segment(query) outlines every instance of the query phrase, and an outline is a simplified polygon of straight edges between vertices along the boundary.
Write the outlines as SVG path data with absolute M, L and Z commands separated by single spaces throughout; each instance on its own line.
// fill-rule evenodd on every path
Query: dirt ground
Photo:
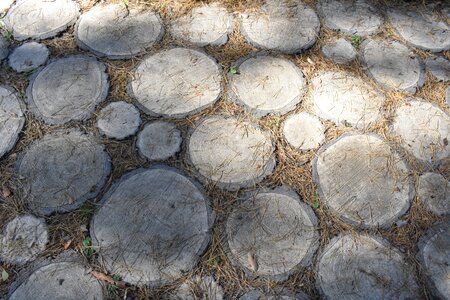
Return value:
M 189 274 L 169 286 L 153 289 L 130 286 L 123 289 L 108 289 L 106 293 L 112 299 L 161 299 L 163 295 L 194 275 L 213 274 L 217 282 L 222 286 L 227 297 L 234 299 L 250 287 L 267 290 L 283 286 L 294 291 L 303 291 L 314 298 L 318 298 L 313 267 L 303 269 L 296 272 L 285 282 L 279 283 L 264 279 L 247 280 L 242 271 L 232 266 L 224 252 L 222 230 L 223 222 L 237 198 L 239 192 L 226 192 L 210 184 L 206 188 L 216 215 L 212 241 L 197 267 Z M 269 116 L 257 119 L 248 114 L 240 106 L 228 101 L 224 95 L 214 106 L 186 119 L 173 120 L 186 136 L 188 129 L 201 117 L 211 114 L 237 115 L 240 119 L 251 120 L 270 132 L 275 141 L 277 162 L 275 171 L 260 184 L 267 187 L 286 185 L 291 186 L 305 202 L 312 206 L 320 221 L 320 251 L 331 238 L 342 232 L 355 231 L 356 229 L 334 217 L 321 202 L 311 177 L 311 162 L 317 151 L 300 152 L 291 148 L 282 137 L 281 125 L 287 116 Z M 25 127 L 14 150 L 0 159 L 0 190 L 6 201 L 0 203 L 0 223 L 1 227 L 14 217 L 25 213 L 26 209 L 17 188 L 22 182 L 13 175 L 17 157 L 31 142 L 58 128 L 79 128 L 84 131 L 99 134 L 95 125 L 98 112 L 111 101 L 120 100 L 134 103 L 127 93 L 126 86 L 133 75 L 132 70 L 145 56 L 167 47 L 184 44 L 173 40 L 167 32 L 162 41 L 147 52 L 131 59 L 114 61 L 103 58 L 98 59 L 106 64 L 111 86 L 107 100 L 99 105 L 94 116 L 85 122 L 73 122 L 60 126 L 46 125 L 27 112 Z M 141 166 L 153 165 L 140 157 L 136 149 L 135 136 L 121 141 L 102 139 L 112 159 L 113 169 L 109 180 L 98 197 L 89 201 L 79 209 L 69 213 L 52 215 L 45 218 L 49 228 L 49 244 L 42 257 L 53 257 L 66 250 L 73 249 L 81 253 L 94 270 L 105 272 L 99 264 L 95 253 L 88 253 L 82 243 L 89 234 L 89 221 L 96 208 L 97 202 L 113 182 L 129 171 Z M 424 281 L 423 273 L 416 259 L 418 240 L 431 225 L 439 219 L 415 199 L 408 213 L 401 218 L 407 224 L 399 227 L 394 225 L 387 230 L 365 230 L 370 233 L 383 236 L 404 253 L 408 262 L 415 267 L 424 299 L 432 299 Z M 98 2 L 114 3 L 121 2 L 130 6 L 159 11 L 164 23 L 176 17 L 187 13 L 194 7 L 207 3 L 220 2 L 238 17 L 240 13 L 258 8 L 262 1 L 229 0 L 211 1 L 179 0 L 144 1 L 134 0 L 111 1 L 77 0 L 84 12 Z M 349 65 L 337 65 L 325 59 L 320 52 L 321 46 L 328 38 L 342 34 L 322 28 L 316 44 L 310 49 L 298 55 L 283 55 L 302 69 L 308 82 L 317 72 L 325 70 L 345 70 L 375 85 L 372 79 L 364 74 L 358 60 Z M 225 74 L 235 60 L 258 50 L 249 45 L 239 32 L 239 24 L 235 21 L 235 28 L 226 45 L 219 47 L 206 47 L 205 51 L 219 62 Z M 389 133 L 388 126 L 391 122 L 395 108 L 404 102 L 407 95 L 400 92 L 385 92 L 387 100 L 383 108 L 383 118 L 366 131 L 379 134 L 393 145 L 398 145 L 398 140 Z M 54 38 L 41 41 L 50 49 L 52 59 L 78 53 L 91 54 L 76 47 L 72 27 Z M 427 73 L 426 83 L 415 95 L 435 104 L 448 113 L 449 109 L 444 100 L 446 84 L 435 80 Z M 0 72 L 0 83 L 14 87 L 24 97 L 29 74 L 17 74 L 3 62 Z M 0 264 L 0 270 L 4 269 L 10 276 L 6 282 L 0 281 L 0 299 L 5 298 L 10 284 L 21 270 L 17 266 Z M 331 122 L 325 121 L 327 141 L 353 129 L 349 127 L 338 127 Z M 194 176 L 185 159 L 184 148 L 176 157 L 168 160 L 167 164 L 184 170 Z M 402 40 L 385 21 L 383 29 L 376 37 Z M 426 169 L 411 157 L 406 157 L 416 180 Z M 306 111 L 310 107 L 308 91 L 294 112 Z M 446 178 L 450 178 L 450 159 L 437 170 Z M 415 50 L 417 54 L 423 58 L 430 56 L 430 52 Z M 142 124 L 155 119 L 141 113 Z M 380 7 L 386 7 L 386 1 L 377 1 Z M 307 4 L 314 6 L 316 0 L 306 0 Z M 445 56 L 450 59 L 448 51 Z

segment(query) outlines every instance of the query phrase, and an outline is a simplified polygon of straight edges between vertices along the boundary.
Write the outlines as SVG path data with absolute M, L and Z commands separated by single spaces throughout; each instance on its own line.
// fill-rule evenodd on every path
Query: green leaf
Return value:
M 91 246 L 91 242 L 92 242 L 90 237 L 85 238 L 82 242 L 82 243 L 84 247 L 88 247 Z
M 232 75 L 237 74 L 238 74 L 238 68 L 235 66 L 230 67 L 230 71 L 229 69 L 230 74 L 234 74 Z
M 313 205 L 313 208 L 316 209 L 320 208 L 320 202 L 317 200 L 316 199 Z
M 351 35 L 351 42 L 353 46 L 358 47 L 359 47 L 359 46 L 361 42 L 361 37 L 357 35 L 353 35 L 352 37 Z
M 107 287 L 108 292 L 114 295 L 117 295 L 118 291 L 118 287 L 114 284 L 108 284 Z
M 129 4 L 129 0 L 122 0 L 122 1 L 127 8 Z
M 3 268 L 1 275 L 1 277 L 2 281 L 6 282 L 9 278 L 9 273 L 5 270 Z
M 116 274 L 112 276 L 112 279 L 116 282 L 121 280 L 121 279 L 120 275 Z

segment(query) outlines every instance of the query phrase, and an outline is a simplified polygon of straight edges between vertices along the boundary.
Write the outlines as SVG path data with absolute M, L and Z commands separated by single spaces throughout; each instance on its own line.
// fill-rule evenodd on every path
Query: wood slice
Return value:
M 139 132 L 136 144 L 140 154 L 149 160 L 165 160 L 173 156 L 180 151 L 182 140 L 181 133 L 175 124 L 163 121 L 155 121 L 144 126 L 143 130 Z
M 422 60 L 417 56 L 408 48 L 402 44 L 396 41 L 384 40 L 365 40 L 361 46 L 361 59 L 365 72 L 377 82 L 381 86 L 389 90 L 398 90 L 407 92 L 413 94 L 425 83 L 425 70 Z
M 260 276 L 269 278 L 276 281 L 283 281 L 300 266 L 310 266 L 312 258 L 319 245 L 319 234 L 317 229 L 318 221 L 312 209 L 307 205 L 300 201 L 296 193 L 286 187 L 282 187 L 274 190 L 258 190 L 246 196 L 243 203 L 238 205 L 229 216 L 226 225 L 227 246 L 230 250 L 227 254 L 231 261 L 241 268 L 251 277 Z
M 13 148 L 19 138 L 19 135 L 25 123 L 25 114 L 24 116 L 25 106 L 17 96 L 13 88 L 0 85 L 0 158 Z
M 110 274 L 118 274 L 127 282 L 140 286 L 144 285 L 157 286 L 172 282 L 191 270 L 196 264 L 208 245 L 213 218 L 208 200 L 195 182 L 183 175 L 176 169 L 165 166 L 159 166 L 149 169 L 137 169 L 125 175 L 111 187 L 102 200 L 102 205 L 92 218 L 90 230 L 94 247 L 98 247 L 100 258 Z
M 313 90 L 311 96 L 314 112 L 319 117 L 332 121 L 338 125 L 343 126 L 351 126 L 360 129 L 364 129 L 372 125 L 381 118 L 381 110 L 385 100 L 385 96 L 362 79 L 354 76 L 346 72 L 338 72 L 329 71 L 319 73 L 316 77 L 312 79 Z
M 430 228 L 426 234 L 419 240 L 419 252 L 417 256 L 420 263 L 422 264 L 424 273 L 428 279 L 427 284 L 436 298 L 441 299 L 450 299 L 450 285 L 448 277 L 450 272 L 450 268 L 449 264 L 450 258 L 450 223 L 448 220 L 437 224 Z
M 420 161 L 434 165 L 450 157 L 450 116 L 445 112 L 435 105 L 418 98 L 409 98 L 408 101 L 398 108 L 397 108 L 395 117 L 391 126 L 391 132 L 402 138 L 402 146 L 416 157 Z
M 78 208 L 87 200 L 96 196 L 108 178 L 111 167 L 109 155 L 105 151 L 104 146 L 100 144 L 90 135 L 85 134 L 78 130 L 61 130 L 48 134 L 32 143 L 22 154 L 17 163 L 18 174 L 22 180 L 23 184 L 24 199 L 33 211 L 40 214 L 50 214 L 54 212 L 65 212 Z
M 33 299 L 40 300 L 59 299 L 76 300 L 80 299 L 93 300 L 104 300 L 102 284 L 90 274 L 90 268 L 84 263 L 82 259 L 72 252 L 65 252 L 53 260 L 41 261 L 30 266 L 19 274 L 18 279 L 11 285 L 8 299 L 13 300 Z
M 438 52 L 450 49 L 450 29 L 447 23 L 433 14 L 431 10 L 425 9 L 422 7 L 419 9 L 415 9 L 410 5 L 404 5 L 406 6 L 393 8 L 388 10 L 387 14 L 390 23 L 401 37 L 414 46 L 420 49 L 427 50 L 434 52 Z
M 316 278 L 316 284 L 323 297 L 327 299 L 371 299 L 419 299 L 420 295 L 413 268 L 405 262 L 404 256 L 396 249 L 390 246 L 388 242 L 382 239 L 365 235 L 345 234 L 332 239 L 319 256 Z
M 105 65 L 97 61 L 94 57 L 78 55 L 76 56 L 71 56 L 55 60 L 39 71 L 33 74 L 27 89 L 27 101 L 33 114 L 48 124 L 63 124 L 73 120 L 77 121 L 84 120 L 90 117 L 97 105 L 105 99 L 108 93 L 109 84 Z
M 238 70 L 236 74 L 230 73 L 228 77 L 229 85 L 229 97 L 237 103 L 242 105 L 249 111 L 257 116 L 263 116 L 269 114 L 283 114 L 295 108 L 297 104 L 301 101 L 306 89 L 306 84 L 303 73 L 298 67 L 288 60 L 276 57 L 264 55 L 254 55 L 237 61 L 234 67 Z
M 222 91 L 221 82 L 222 78 L 221 73 L 221 69 L 214 59 L 199 51 L 185 48 L 174 48 L 157 53 L 146 58 L 136 67 L 134 79 L 130 82 L 129 89 L 129 94 L 136 99 L 141 109 L 146 113 L 151 115 L 181 118 L 196 113 L 213 104 L 217 101 Z
M 63 31 L 75 22 L 79 15 L 79 7 L 76 1 L 70 0 L 17 0 L 15 4 L 9 9 L 4 21 L 5 27 L 13 33 L 14 39 L 21 41 L 31 38 L 37 40 L 49 38 L 54 36 Z
M 139 110 L 133 105 L 123 101 L 118 101 L 109 104 L 104 108 L 100 111 L 98 120 L 97 121 L 97 126 L 100 132 L 108 137 L 113 138 L 120 140 L 135 134 L 138 131 L 141 120 Z
M 356 35 L 361 36 L 370 35 L 378 32 L 384 21 L 383 18 L 376 8 L 368 1 L 364 0 L 320 0 L 317 5 L 318 11 L 322 17 L 325 26 L 333 30 L 336 30 L 348 35 Z
M 145 51 L 145 49 L 152 46 L 162 38 L 164 34 L 164 28 L 158 14 L 152 11 L 129 8 L 122 4 L 103 4 L 96 5 L 87 12 L 82 14 L 75 27 L 75 36 L 78 44 L 81 48 L 89 50 L 100 56 L 105 56 L 111 59 L 121 59 L 130 58 Z
M 24 264 L 36 258 L 40 253 L 44 251 L 48 242 L 48 229 L 44 219 L 39 219 L 31 215 L 25 215 L 23 216 L 19 216 L 7 223 L 2 237 L 0 241 L 0 260 L 1 260 L 7 263 L 18 264 Z
M 233 31 L 233 16 L 227 12 L 226 8 L 216 3 L 210 5 L 206 5 L 194 8 L 189 14 L 176 19 L 170 24 L 170 30 L 172 37 L 179 39 L 200 47 L 207 46 L 207 45 L 220 46 L 224 44 L 228 41 L 228 35 Z
M 379 227 L 387 228 L 394 223 L 408 210 L 414 194 L 414 186 L 406 164 L 397 153 L 392 150 L 389 145 L 376 135 L 346 134 L 328 143 L 321 148 L 313 162 L 313 179 L 317 186 L 320 198 L 336 216 L 353 225 L 365 227 Z
M 242 34 L 250 44 L 258 48 L 277 51 L 287 53 L 298 53 L 313 46 L 319 34 L 320 22 L 314 10 L 310 7 L 300 2 L 288 5 L 285 1 L 279 0 L 269 0 L 261 7 L 260 11 L 250 11 L 242 16 L 240 29 Z
M 187 144 L 188 145 L 187 154 L 190 162 L 198 172 L 200 179 L 207 182 L 211 181 L 215 183 L 220 187 L 230 190 L 236 190 L 242 187 L 249 187 L 254 185 L 273 172 L 275 164 L 273 143 L 269 135 L 251 123 L 245 121 L 241 121 L 233 117 L 217 116 L 210 116 L 199 121 L 192 131 Z

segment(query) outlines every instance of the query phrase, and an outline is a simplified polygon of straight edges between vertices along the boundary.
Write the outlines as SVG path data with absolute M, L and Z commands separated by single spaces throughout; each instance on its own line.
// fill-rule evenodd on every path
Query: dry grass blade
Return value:
M 289 146 L 284 139 L 281 126 L 289 115 L 303 111 L 314 113 L 314 107 L 310 100 L 311 92 L 318 83 L 313 80 L 320 71 L 345 71 L 380 89 L 365 73 L 357 60 L 348 65 L 337 65 L 324 58 L 319 49 L 329 38 L 342 37 L 351 42 L 351 38 L 322 26 L 317 42 L 311 49 L 297 55 L 284 55 L 273 53 L 291 61 L 301 69 L 306 78 L 308 89 L 295 110 L 283 116 L 268 116 L 256 119 L 241 107 L 227 99 L 227 80 L 225 75 L 223 80 L 225 91 L 215 105 L 189 117 L 173 120 L 186 137 L 198 120 L 210 115 L 231 115 L 242 121 L 251 121 L 270 133 L 274 144 L 277 163 L 274 172 L 259 184 L 265 187 L 290 186 L 298 193 L 303 201 L 312 206 L 319 220 L 320 242 L 319 253 L 333 237 L 344 232 L 363 232 L 384 237 L 394 246 L 402 250 L 408 263 L 414 266 L 425 299 L 431 297 L 423 275 L 424 271 L 416 260 L 418 241 L 431 226 L 441 219 L 427 210 L 423 203 L 414 199 L 408 212 L 401 218 L 402 224 L 394 225 L 387 229 L 360 230 L 349 225 L 332 214 L 326 206 L 326 199 L 319 199 L 312 177 L 311 163 L 317 154 L 317 149 L 305 152 L 298 151 Z M 250 279 L 227 258 L 223 229 L 224 223 L 238 201 L 239 193 L 223 191 L 212 183 L 203 185 L 216 215 L 210 244 L 197 265 L 182 277 L 169 284 L 154 288 L 132 286 L 126 287 L 124 281 L 115 281 L 113 277 L 102 272 L 92 271 L 92 275 L 101 281 L 121 288 L 115 298 L 122 299 L 127 295 L 136 299 L 164 299 L 168 293 L 193 276 L 213 275 L 229 299 L 237 299 L 246 291 L 252 289 L 267 291 L 282 288 L 305 292 L 314 298 L 319 298 L 319 292 L 316 288 L 314 267 L 302 268 L 293 273 L 286 282 L 280 283 L 259 278 Z M 121 100 L 134 103 L 127 90 L 128 83 L 133 77 L 133 68 L 145 57 L 162 49 L 185 45 L 166 34 L 162 41 L 141 55 L 129 60 L 111 60 L 100 58 L 106 65 L 111 86 L 106 101 L 100 104 L 91 118 L 84 122 L 72 122 L 57 126 L 46 125 L 27 112 L 25 127 L 15 148 L 0 160 L 0 211 L 0 228 L 14 217 L 30 213 L 21 192 L 21 179 L 17 178 L 15 168 L 19 157 L 31 143 L 48 133 L 61 128 L 75 128 L 98 135 L 96 124 L 98 112 L 110 102 Z M 103 195 L 114 181 L 133 169 L 154 165 L 138 156 L 135 145 L 135 138 L 118 141 L 105 138 L 101 140 L 112 159 L 113 171 L 98 197 L 92 199 L 79 209 L 65 214 L 56 214 L 45 218 L 49 228 L 49 244 L 42 257 L 53 257 L 81 243 L 86 237 L 90 221 Z M 193 8 L 208 3 L 220 2 L 238 19 L 242 14 L 257 10 L 264 0 L 128 0 L 129 8 L 151 9 L 159 13 L 166 27 L 173 19 L 189 13 Z M 235 27 L 226 44 L 221 47 L 205 47 L 205 52 L 216 59 L 226 74 L 236 60 L 259 50 L 248 44 L 240 32 L 239 22 L 235 22 Z M 410 96 L 403 92 L 382 91 L 387 97 L 381 109 L 382 116 L 376 123 L 364 131 L 378 134 L 396 149 L 400 149 L 400 140 L 389 129 L 397 108 Z M 73 27 L 56 37 L 40 41 L 49 48 L 53 59 L 73 54 L 93 55 L 76 47 Z M 444 97 L 447 84 L 436 80 L 428 73 L 425 83 L 415 95 L 437 105 L 446 112 L 450 113 Z M 15 88 L 23 99 L 29 82 L 28 74 L 16 74 L 4 64 L 1 68 L 0 81 Z M 358 131 L 351 127 L 339 126 L 324 119 L 326 143 L 348 132 Z M 196 174 L 186 159 L 186 148 L 175 157 L 163 163 L 185 170 L 192 178 Z M 409 153 L 401 153 L 410 168 L 410 175 L 416 178 L 429 169 L 420 164 Z M 8 282 L 0 282 L 0 297 L 5 299 L 10 285 L 22 267 L 1 265 L 10 275 Z M 404 42 L 386 21 L 376 38 L 396 40 Z M 77 0 L 83 12 L 100 3 L 123 3 L 123 0 Z M 437 171 L 448 179 L 450 175 L 450 161 L 446 161 L 439 166 Z M 254 271 L 258 271 L 258 257 L 248 254 L 248 264 Z M 89 261 L 92 268 L 103 271 L 102 265 L 94 255 Z M 423 58 L 435 55 L 430 52 L 414 49 L 415 54 Z M 158 118 L 142 114 L 143 125 Z M 375 1 L 379 8 L 385 9 L 389 1 Z M 302 0 L 314 8 L 318 0 Z M 450 52 L 446 51 L 441 54 L 449 60 Z M 13 41 L 11 48 L 20 45 Z

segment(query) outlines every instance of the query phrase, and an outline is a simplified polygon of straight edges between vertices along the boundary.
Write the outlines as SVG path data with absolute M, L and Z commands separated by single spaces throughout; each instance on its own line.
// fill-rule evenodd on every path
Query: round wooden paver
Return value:
M 372 5 L 370 1 L 362 0 L 320 0 L 317 5 L 318 11 L 322 17 L 325 26 L 331 29 L 336 30 L 348 35 L 356 35 L 361 36 L 370 35 L 376 33 L 383 24 L 383 18 L 376 8 Z
M 423 265 L 423 270 L 428 279 L 427 283 L 436 299 L 450 299 L 450 283 L 449 281 L 450 267 L 449 263 L 450 259 L 450 222 L 447 220 L 433 226 L 419 242 L 419 252 L 417 256 L 419 261 Z
M 63 31 L 75 22 L 79 15 L 79 7 L 76 1 L 70 0 L 19 0 L 9 9 L 4 21 L 6 29 L 12 32 L 15 39 L 20 41 L 31 38 L 37 40 L 52 37 Z
M 222 78 L 221 73 L 221 67 L 216 63 L 214 59 L 199 51 L 185 48 L 172 48 L 174 49 L 165 50 L 144 59 L 138 66 L 135 71 L 135 77 L 130 83 L 129 88 L 129 92 L 132 97 L 136 98 L 142 110 L 146 113 L 151 115 L 181 118 L 200 111 L 216 102 L 220 96 L 222 88 L 221 83 Z
M 418 159 L 425 162 L 435 164 L 441 160 L 446 159 L 450 156 L 450 116 L 435 105 L 431 103 L 423 101 L 419 98 L 409 98 L 407 102 L 398 108 L 391 127 L 392 132 L 402 138 L 402 146 L 409 151 Z
M 443 57 L 430 57 L 425 60 L 426 67 L 429 72 L 434 76 L 434 78 L 440 81 L 446 82 L 450 80 L 450 61 Z
M 438 215 L 446 215 L 450 214 L 450 182 L 441 175 L 436 173 L 429 172 L 420 176 L 418 185 L 417 190 L 417 197 L 433 212 Z
M 425 71 L 423 63 L 420 58 L 413 53 L 409 48 L 396 41 L 365 40 L 361 46 L 361 61 L 367 74 L 373 78 L 381 86 L 390 90 L 402 90 L 414 94 L 418 88 L 424 84 L 425 80 Z
M 44 220 L 35 217 L 31 215 L 23 215 L 15 218 L 9 222 L 7 224 L 5 228 L 4 233 L 0 240 L 0 260 L 10 264 L 24 264 L 36 258 L 40 253 L 44 251 L 48 242 L 48 229 Z
M 403 255 L 396 249 L 389 245 L 387 241 L 381 238 L 354 234 L 344 234 L 332 239 L 319 256 L 316 278 L 316 285 L 325 299 L 344 299 L 348 300 L 365 299 L 419 299 L 419 290 L 414 273 L 413 268 L 406 263 Z
M 285 59 L 271 56 L 261 55 L 254 55 L 248 58 L 236 61 L 234 68 L 238 70 L 235 74 L 229 73 L 229 98 L 237 103 L 242 105 L 249 111 L 257 116 L 263 116 L 269 114 L 283 114 L 294 109 L 297 104 L 301 101 L 306 89 L 306 81 L 302 72 L 299 68 L 290 61 Z
M 97 121 L 97 126 L 100 132 L 106 136 L 120 140 L 135 134 L 138 130 L 141 122 L 140 114 L 137 108 L 133 105 L 129 103 L 122 101 L 118 101 L 112 103 L 108 105 L 100 111 L 98 120 Z
M 100 257 L 109 273 L 118 274 L 127 282 L 137 285 L 145 285 L 156 286 L 170 282 L 182 276 L 184 272 L 188 272 L 197 264 L 199 257 L 205 250 L 210 240 L 210 230 L 213 221 L 212 212 L 209 205 L 209 201 L 195 182 L 183 175 L 176 169 L 165 166 L 158 166 L 150 169 L 137 169 L 123 176 L 118 182 L 113 185 L 103 199 L 101 207 L 93 217 L 90 229 L 94 247 L 98 247 Z
M 79 55 L 75 56 L 71 56 L 55 60 L 39 71 L 34 74 L 27 89 L 27 100 L 30 110 L 39 118 L 49 124 L 61 124 L 66 123 L 72 120 L 80 121 L 89 118 L 94 111 L 97 104 L 101 102 L 106 98 L 109 87 L 108 77 L 105 71 L 106 68 L 104 64 L 97 61 L 94 57 Z
M 17 164 L 18 174 L 22 181 L 24 193 L 27 203 L 34 212 L 42 214 L 50 214 L 54 212 L 65 212 L 78 208 L 87 200 L 96 196 L 106 181 L 110 171 L 110 159 L 103 146 L 97 142 L 92 136 L 85 134 L 78 130 L 61 130 L 48 134 L 31 144 L 20 157 Z
M 89 50 L 100 56 L 105 56 L 111 59 L 123 59 L 130 58 L 142 52 L 147 48 L 152 46 L 162 38 L 164 34 L 164 28 L 158 14 L 152 11 L 136 9 L 128 9 L 124 4 L 104 4 L 95 6 L 87 12 L 82 14 L 75 27 L 75 35 L 78 45 L 84 49 Z
M 25 116 L 24 114 L 25 106 L 19 98 L 18 98 L 12 87 L 4 86 L 0 85 L 0 159 L 9 151 L 13 148 L 17 141 L 20 133 L 24 125 L 25 121 Z
M 216 282 L 212 276 L 205 276 L 203 277 L 195 276 L 190 280 L 182 284 L 174 291 L 168 296 L 166 300 L 195 300 L 199 299 L 206 300 L 222 300 L 224 297 L 224 293 L 222 287 Z
M 165 160 L 173 156 L 180 151 L 182 140 L 181 133 L 175 124 L 163 121 L 156 121 L 145 125 L 145 126 L 141 132 L 139 132 L 136 144 L 140 154 L 149 160 Z
M 48 49 L 45 45 L 34 42 L 29 42 L 23 44 L 15 49 L 9 56 L 8 59 L 9 66 L 13 69 L 18 72 L 28 72 L 33 70 L 42 65 L 46 62 L 48 58 L 50 53 Z
M 273 190 L 259 190 L 246 196 L 243 203 L 238 205 L 229 216 L 226 225 L 227 246 L 229 250 L 227 254 L 230 260 L 246 272 L 249 277 L 258 276 L 267 277 L 276 281 L 284 281 L 300 266 L 305 267 L 311 264 L 312 258 L 319 245 L 319 234 L 317 229 L 318 221 L 312 209 L 306 204 L 300 201 L 296 193 L 289 189 L 283 187 Z
M 251 123 L 246 121 L 241 121 L 233 117 L 226 117 L 217 115 L 205 118 L 198 122 L 191 134 L 187 145 L 188 147 L 187 152 L 188 158 L 199 174 L 199 176 L 204 182 L 212 181 L 220 187 L 229 190 L 237 190 L 242 187 L 250 187 L 254 185 L 270 174 L 271 174 L 275 166 L 274 147 L 269 134 L 263 131 Z
M 309 300 L 312 298 L 302 292 L 296 293 L 284 288 L 280 290 L 278 289 L 271 289 L 271 293 L 263 293 L 258 290 L 252 290 L 246 293 L 239 298 L 239 300 Z
M 325 140 L 325 128 L 321 121 L 316 117 L 310 114 L 305 112 L 301 112 L 301 113 L 293 115 L 287 118 L 283 125 L 283 134 L 287 142 L 293 147 L 300 150 L 305 150 L 303 151 L 314 149 L 320 146 Z
M 408 210 L 414 194 L 414 186 L 412 180 L 408 174 L 407 164 L 378 136 L 374 134 L 365 135 L 361 134 L 346 134 L 322 146 L 313 162 L 313 179 L 318 188 L 320 199 L 327 205 L 331 212 L 343 220 L 354 225 L 364 227 L 380 227 L 387 228 Z
M 288 5 L 282 0 L 267 0 L 258 12 L 250 12 L 242 17 L 240 30 L 242 34 L 250 44 L 258 48 L 278 51 L 286 53 L 297 53 L 309 48 L 314 44 L 319 34 L 320 26 L 320 22 L 314 10 L 308 6 L 300 2 L 292 3 Z
M 176 39 L 186 41 L 194 45 L 201 47 L 208 45 L 219 46 L 225 44 L 228 40 L 228 35 L 233 31 L 233 16 L 227 12 L 226 8 L 214 3 L 210 5 L 206 5 L 194 8 L 189 14 L 181 17 L 173 21 L 170 26 L 171 35 Z
M 42 300 L 55 299 L 76 300 L 80 299 L 93 300 L 100 300 L 104 299 L 102 285 L 93 276 L 89 274 L 89 268 L 81 262 L 81 258 L 71 258 L 59 259 L 57 257 L 56 261 L 48 261 L 31 267 L 31 272 L 28 270 L 29 275 L 18 279 L 12 286 L 10 290 L 9 300 L 18 300 L 29 299 Z
M 3 13 L 7 11 L 15 1 L 16 0 L 3 0 L 0 4 L 0 12 Z
M 0 35 L 0 62 L 8 56 L 9 52 L 9 43 L 4 37 Z
M 355 49 L 350 42 L 343 38 L 339 38 L 337 39 L 335 38 L 328 41 L 322 46 L 321 51 L 324 56 L 329 59 L 338 64 L 348 64 L 356 58 L 357 54 Z
M 390 23 L 401 37 L 414 46 L 424 50 L 429 50 L 433 52 L 438 52 L 450 49 L 450 29 L 448 25 L 445 21 L 441 20 L 430 11 L 426 9 L 413 10 L 411 5 L 408 5 L 403 8 L 388 9 L 387 13 Z
M 382 115 L 381 110 L 386 97 L 379 91 L 375 89 L 362 79 L 345 72 L 333 72 L 329 71 L 320 73 L 312 80 L 313 90 L 311 96 L 314 111 L 316 115 L 324 119 L 330 120 L 341 126 L 351 126 L 360 129 L 364 129 L 374 124 Z

